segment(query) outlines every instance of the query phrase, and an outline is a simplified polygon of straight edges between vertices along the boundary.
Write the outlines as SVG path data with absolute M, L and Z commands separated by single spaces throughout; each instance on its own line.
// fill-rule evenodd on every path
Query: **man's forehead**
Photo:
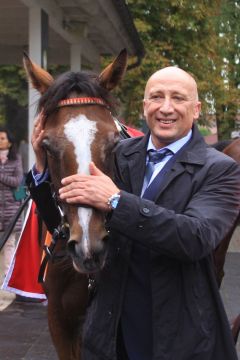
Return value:
M 170 68 L 165 68 L 158 71 L 151 76 L 148 81 L 146 85 L 145 94 L 151 92 L 156 91 L 160 91 L 166 89 L 166 88 L 173 91 L 189 92 L 197 92 L 197 86 L 195 80 L 189 74 L 182 70 L 178 68 L 172 67 L 168 67 Z
M 175 80 L 172 82 L 170 82 L 170 81 L 166 83 L 163 81 L 161 82 L 149 83 L 148 90 L 149 93 L 164 91 L 166 90 L 172 92 L 180 92 L 184 93 L 188 92 L 188 91 L 187 87 L 186 89 L 182 82 L 179 82 Z
M 148 79 L 150 80 L 156 78 L 173 78 L 173 79 L 177 78 L 182 80 L 183 81 L 191 81 L 195 83 L 195 81 L 193 77 L 188 73 L 182 69 L 177 67 L 171 66 L 164 68 L 159 70 L 152 74 L 152 76 Z

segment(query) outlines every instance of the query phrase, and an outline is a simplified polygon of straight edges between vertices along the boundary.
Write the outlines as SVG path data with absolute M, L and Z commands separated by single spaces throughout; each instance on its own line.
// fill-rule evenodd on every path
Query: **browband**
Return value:
M 58 103 L 58 107 L 68 106 L 77 105 L 95 105 L 99 105 L 107 107 L 109 106 L 100 98 L 92 97 L 80 97 L 78 98 L 71 98 L 62 100 Z

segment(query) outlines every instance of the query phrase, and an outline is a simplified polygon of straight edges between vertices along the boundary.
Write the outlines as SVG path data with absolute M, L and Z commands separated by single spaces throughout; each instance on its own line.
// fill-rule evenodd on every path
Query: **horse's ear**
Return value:
M 103 70 L 99 76 L 99 78 L 100 84 L 108 90 L 111 90 L 118 85 L 118 84 L 124 75 L 126 70 L 127 64 L 127 53 L 126 49 L 123 49 L 111 64 L 110 64 Z
M 31 60 L 28 55 L 24 52 L 23 57 L 23 63 L 27 76 L 31 83 L 33 87 L 37 90 L 42 94 L 46 91 L 53 82 L 53 78 L 49 73 L 33 62 Z

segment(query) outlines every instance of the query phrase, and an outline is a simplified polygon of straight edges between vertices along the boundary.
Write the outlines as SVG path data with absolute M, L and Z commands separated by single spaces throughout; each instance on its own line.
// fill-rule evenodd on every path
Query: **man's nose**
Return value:
M 161 104 L 161 105 L 159 109 L 161 112 L 166 113 L 170 113 L 174 111 L 173 105 L 171 99 L 167 98 L 165 98 Z

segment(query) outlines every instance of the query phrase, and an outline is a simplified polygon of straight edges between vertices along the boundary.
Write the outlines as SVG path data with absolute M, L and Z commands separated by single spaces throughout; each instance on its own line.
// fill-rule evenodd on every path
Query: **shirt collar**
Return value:
M 190 130 L 186 136 L 172 143 L 167 145 L 167 146 L 160 149 L 159 150 L 159 151 L 163 149 L 167 148 L 173 152 L 174 154 L 178 152 L 190 139 L 192 135 L 192 129 L 190 129 Z M 153 144 L 152 141 L 151 135 L 150 135 L 147 148 L 147 151 L 153 149 L 153 150 L 157 150 Z

